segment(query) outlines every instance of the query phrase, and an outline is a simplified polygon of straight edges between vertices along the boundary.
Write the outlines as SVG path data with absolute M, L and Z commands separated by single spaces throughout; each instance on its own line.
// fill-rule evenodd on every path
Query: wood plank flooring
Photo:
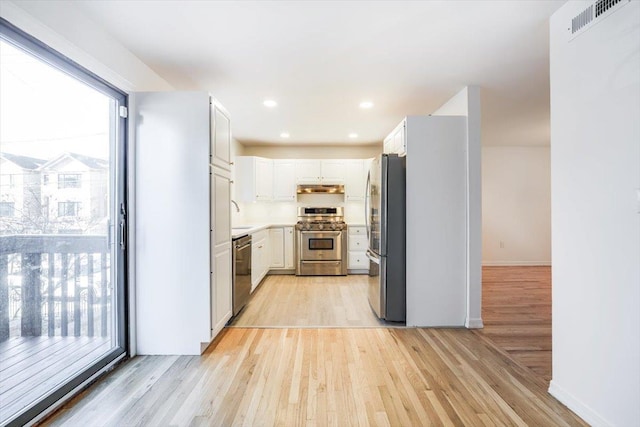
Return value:
M 551 330 L 551 267 L 543 266 L 520 266 L 516 267 L 483 267 L 482 311 L 484 328 L 474 332 L 489 339 L 521 364 L 531 369 L 548 382 L 551 378 Z
M 272 275 L 267 277 L 254 293 L 247 305 L 233 322 L 231 326 L 244 327 L 373 327 L 384 326 L 385 322 L 380 321 L 369 306 L 367 293 L 368 275 L 332 276 L 312 276 Z
M 461 329 L 411 329 L 389 328 L 329 329 L 276 329 L 228 328 L 202 357 L 186 356 L 175 357 L 151 356 L 136 357 L 85 392 L 43 424 L 53 426 L 230 426 L 234 425 L 291 426 L 355 425 L 406 426 L 489 426 L 493 425 L 542 426 L 579 426 L 586 425 L 547 393 L 545 383 L 472 331 Z
M 64 382 L 72 375 L 85 368 L 94 360 L 108 352 L 111 347 L 110 339 L 103 337 L 42 337 L 14 337 L 0 344 L 0 425 L 4 425 L 7 420 L 41 397 L 47 394 Z

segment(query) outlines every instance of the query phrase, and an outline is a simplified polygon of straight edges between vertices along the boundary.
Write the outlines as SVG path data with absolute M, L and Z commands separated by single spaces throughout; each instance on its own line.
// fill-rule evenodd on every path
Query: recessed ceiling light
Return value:
M 271 108 L 273 108 L 277 106 L 277 102 L 273 100 L 269 99 L 268 99 L 263 102 L 263 103 L 266 107 Z
M 357 138 L 358 136 L 358 134 L 356 133 L 349 133 L 348 137 L 354 139 L 352 138 Z
M 370 101 L 364 101 L 359 104 L 360 108 L 364 109 L 368 109 L 373 107 L 374 104 Z
M 289 138 L 290 136 L 290 134 L 286 132 L 282 132 L 280 135 L 280 137 L 285 138 Z

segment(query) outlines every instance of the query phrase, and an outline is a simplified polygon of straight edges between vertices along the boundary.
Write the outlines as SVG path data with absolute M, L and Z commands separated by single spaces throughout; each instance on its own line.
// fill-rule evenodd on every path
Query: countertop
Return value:
M 236 239 L 248 235 L 253 234 L 262 230 L 273 227 L 292 227 L 296 224 L 286 223 L 255 223 L 253 224 L 237 225 L 232 228 L 232 239 Z M 353 223 L 347 222 L 348 226 L 360 227 L 364 227 L 366 225 L 362 223 Z
M 253 234 L 262 230 L 273 227 L 293 227 L 295 224 L 271 223 L 266 223 L 260 224 L 254 223 L 256 224 L 235 225 L 237 226 L 232 227 L 231 233 L 232 235 L 232 239 L 234 239 L 248 235 Z

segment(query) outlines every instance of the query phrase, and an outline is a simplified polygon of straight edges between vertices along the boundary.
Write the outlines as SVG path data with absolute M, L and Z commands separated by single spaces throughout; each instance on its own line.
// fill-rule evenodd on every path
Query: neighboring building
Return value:
M 46 160 L 0 152 L 0 234 L 18 234 L 40 232 L 46 227 L 46 222 L 43 216 L 41 192 L 41 176 L 40 167 L 45 164 Z
M 105 160 L 72 153 L 66 153 L 42 165 L 40 169 L 42 173 L 42 201 L 50 226 L 50 232 L 57 233 L 91 233 L 105 234 L 107 225 L 109 188 L 109 163 Z

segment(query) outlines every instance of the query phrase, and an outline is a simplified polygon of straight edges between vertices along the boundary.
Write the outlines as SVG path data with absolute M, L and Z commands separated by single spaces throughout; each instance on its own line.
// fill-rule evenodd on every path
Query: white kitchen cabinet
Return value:
M 329 160 L 321 160 L 321 182 L 324 184 L 343 184 L 345 180 L 345 160 L 339 159 L 333 159 Z
M 136 117 L 136 177 L 137 226 L 132 232 L 136 232 L 136 345 L 139 354 L 200 355 L 231 315 L 231 269 L 228 160 L 226 130 L 219 126 L 218 133 L 210 127 L 215 121 L 216 108 L 207 92 L 135 92 L 135 111 L 130 115 Z M 220 114 L 225 111 L 218 105 Z
M 400 156 L 406 155 L 406 120 L 403 120 L 385 139 L 383 145 L 383 152 L 387 154 L 397 154 Z
M 262 230 L 252 235 L 252 265 L 251 280 L 252 284 L 251 291 L 252 293 L 268 272 L 271 260 L 269 245 L 269 234 L 268 230 Z
M 296 182 L 299 184 L 343 184 L 345 180 L 345 160 L 339 159 L 316 160 L 314 159 L 301 159 L 295 161 L 296 167 Z
M 367 273 L 369 269 L 369 262 L 366 253 L 368 246 L 368 239 L 366 235 L 366 228 L 363 226 L 348 226 L 348 268 L 350 273 Z
M 289 160 L 280 159 L 276 160 L 273 160 L 273 201 L 296 201 L 296 165 L 294 160 Z
M 211 166 L 210 199 L 212 200 L 210 224 L 212 225 L 210 244 L 211 258 L 211 292 L 210 297 L 212 338 L 216 336 L 223 328 L 232 315 L 232 274 L 231 270 L 232 258 L 231 225 L 230 198 L 231 188 L 230 171 Z
M 284 228 L 279 227 L 269 229 L 270 237 L 270 249 L 271 257 L 270 268 L 284 268 Z
M 272 199 L 273 193 L 273 160 L 254 156 L 237 156 L 235 159 L 236 193 L 237 200 L 243 202 L 268 201 Z
M 295 268 L 294 261 L 294 227 L 272 227 L 270 230 L 270 245 L 269 249 L 271 253 L 271 261 L 270 270 L 291 270 Z
M 313 184 L 318 183 L 322 180 L 321 164 L 321 160 L 309 159 L 302 160 L 295 160 L 295 175 L 297 184 Z
M 294 258 L 295 257 L 294 250 L 294 244 L 295 232 L 294 227 L 284 227 L 284 251 L 285 269 L 295 269 Z
M 211 105 L 211 119 L 210 130 L 211 134 L 210 159 L 210 163 L 226 170 L 230 170 L 231 158 L 231 133 L 230 122 L 228 113 L 224 110 L 220 104 L 212 100 Z
M 347 201 L 363 201 L 364 197 L 366 180 L 366 175 L 364 171 L 364 160 L 357 159 L 355 160 L 344 160 L 345 178 L 345 197 Z

